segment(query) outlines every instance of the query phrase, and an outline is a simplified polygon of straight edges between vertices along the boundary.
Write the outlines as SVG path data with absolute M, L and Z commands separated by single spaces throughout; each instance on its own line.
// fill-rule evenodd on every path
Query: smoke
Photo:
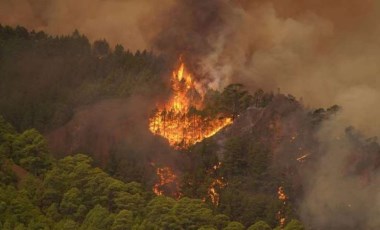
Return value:
M 379 176 L 373 167 L 370 171 L 372 182 L 367 185 L 362 185 L 358 176 L 344 174 L 345 159 L 357 150 L 355 142 L 343 133 L 345 127 L 351 125 L 370 136 L 380 134 L 380 124 L 377 120 L 380 115 L 380 82 L 378 78 L 380 71 L 380 2 L 373 0 L 352 0 L 340 1 L 318 0 L 170 0 L 131 0 L 127 1 L 115 0 L 106 1 L 98 0 L 4 0 L 0 2 L 0 22 L 6 24 L 21 24 L 33 29 L 46 31 L 53 34 L 71 33 L 75 27 L 92 39 L 105 38 L 112 43 L 121 43 L 131 49 L 151 48 L 175 58 L 182 54 L 191 69 L 202 82 L 213 88 L 220 89 L 230 83 L 241 82 L 251 89 L 263 88 L 270 91 L 280 88 L 282 92 L 289 93 L 302 98 L 304 103 L 312 107 L 327 106 L 338 104 L 344 108 L 336 120 L 324 123 L 318 136 L 324 153 L 317 163 L 316 170 L 308 175 L 305 186 L 307 195 L 302 203 L 301 215 L 306 223 L 321 229 L 336 229 L 340 227 L 371 229 L 379 226 L 378 222 L 380 199 L 378 192 Z M 104 117 L 97 117 L 91 127 Z M 111 125 L 112 130 L 119 125 Z M 130 114 L 120 113 L 125 116 Z
M 348 1 L 300 1 L 296 0 L 280 1 L 210 1 L 206 4 L 202 1 L 189 1 L 183 0 L 178 3 L 171 18 L 177 19 L 163 24 L 163 29 L 154 42 L 156 49 L 175 55 L 182 51 L 197 76 L 201 76 L 204 83 L 214 88 L 220 89 L 230 83 L 241 82 L 251 89 L 263 88 L 270 91 L 280 88 L 282 92 L 289 93 L 297 97 L 302 97 L 305 104 L 315 107 L 337 104 L 343 107 L 342 111 L 332 120 L 323 123 L 317 136 L 318 147 L 313 150 L 315 165 L 303 176 L 305 197 L 301 200 L 300 211 L 302 219 L 308 226 L 318 229 L 377 229 L 380 224 L 377 219 L 380 210 L 378 166 L 366 165 L 370 162 L 377 162 L 370 157 L 378 155 L 378 145 L 372 152 L 368 150 L 370 144 L 358 136 L 351 138 L 352 133 L 345 131 L 345 127 L 351 125 L 370 136 L 380 134 L 380 123 L 376 121 L 380 114 L 377 104 L 380 99 L 380 85 L 377 78 L 380 73 L 380 47 L 378 41 L 380 37 L 379 17 L 380 3 L 373 1 L 352 0 Z M 349 160 L 365 158 L 357 162 Z M 287 151 L 283 156 L 290 157 Z
M 320 147 L 324 152 L 321 157 L 304 182 L 305 196 L 301 205 L 301 215 L 304 221 L 314 228 L 319 229 L 377 229 L 380 225 L 379 219 L 377 218 L 380 213 L 380 197 L 378 192 L 379 188 L 380 176 L 379 170 L 375 170 L 379 160 L 379 146 L 377 143 L 365 140 L 357 133 L 350 129 L 344 130 L 344 125 L 338 117 L 325 123 L 318 134 L 318 139 L 321 143 Z
M 175 58 L 182 54 L 190 69 L 201 82 L 213 88 L 220 89 L 232 82 L 241 82 L 251 89 L 263 88 L 267 90 L 278 90 L 303 98 L 305 104 L 315 107 L 337 104 L 342 105 L 345 109 L 343 114 L 352 125 L 365 131 L 370 135 L 378 135 L 380 130 L 380 122 L 369 125 L 367 121 L 379 116 L 380 111 L 368 102 L 379 100 L 380 81 L 376 80 L 379 73 L 380 47 L 378 42 L 380 35 L 380 2 L 373 0 L 349 0 L 345 1 L 311 0 L 306 1 L 298 0 L 211 0 L 205 1 L 175 0 L 130 0 L 126 1 L 116 0 L 2 0 L 0 4 L 0 23 L 14 25 L 19 24 L 35 30 L 43 30 L 56 35 L 71 33 L 74 29 L 78 29 L 92 40 L 105 38 L 112 44 L 119 43 L 130 49 L 153 49 Z M 359 101 L 364 103 L 358 108 Z
M 151 183 L 155 177 L 155 173 L 152 164 L 159 166 L 163 165 L 172 167 L 173 171 L 177 169 L 178 161 L 178 154 L 170 148 L 165 139 L 154 136 L 147 128 L 152 109 L 155 105 L 156 101 L 147 95 L 136 95 L 126 99 L 115 99 L 103 100 L 91 105 L 86 106 L 77 109 L 73 118 L 65 125 L 51 132 L 47 136 L 49 146 L 53 153 L 59 156 L 64 156 L 72 154 L 81 153 L 91 154 L 97 164 L 106 168 L 111 166 L 111 171 L 116 172 L 119 176 L 124 174 L 129 179 L 134 176 L 133 181 L 146 182 Z M 122 164 L 131 164 L 126 166 Z
M 379 60 L 379 16 L 380 3 L 373 1 L 282 1 L 240 1 L 241 5 L 235 5 L 234 9 L 219 32 L 219 36 L 212 43 L 212 52 L 202 57 L 199 62 L 204 75 L 209 75 L 213 87 L 220 88 L 231 82 L 242 82 L 251 89 L 262 88 L 269 90 L 280 88 L 282 92 L 289 93 L 302 98 L 305 104 L 315 107 L 337 104 L 343 108 L 336 118 L 323 124 L 317 136 L 318 148 L 313 150 L 321 154 L 313 159 L 318 160 L 303 177 L 304 196 L 300 201 L 300 218 L 310 227 L 318 229 L 377 229 L 380 225 L 377 217 L 380 212 L 379 182 L 380 178 L 378 166 L 368 165 L 368 162 L 378 162 L 378 146 L 371 152 L 369 143 L 361 137 L 350 138 L 350 134 L 345 132 L 345 127 L 351 125 L 360 130 L 367 136 L 380 135 L 380 123 L 376 121 L 380 114 L 377 104 L 380 99 L 380 85 L 377 78 L 380 73 Z M 284 155 L 289 156 L 288 151 Z
M 71 34 L 76 28 L 90 38 L 90 40 L 102 39 L 104 38 L 112 44 L 121 44 L 132 50 L 141 49 L 149 49 L 150 45 L 147 43 L 148 35 L 156 31 L 154 27 L 150 27 L 150 33 L 146 30 L 143 34 L 142 30 L 145 26 L 147 17 L 153 19 L 172 4 L 173 0 L 162 0 L 160 1 L 150 0 L 69 0 L 2 0 L 0 3 L 0 23 L 13 26 L 20 25 L 27 27 L 28 29 L 41 30 L 54 35 Z

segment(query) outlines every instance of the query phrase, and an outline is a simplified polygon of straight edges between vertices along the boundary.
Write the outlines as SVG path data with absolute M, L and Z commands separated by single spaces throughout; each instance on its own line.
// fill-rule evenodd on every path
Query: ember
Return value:
M 279 221 L 279 222 L 281 229 L 283 229 L 285 225 L 286 220 L 285 211 L 286 205 L 288 198 L 285 192 L 283 187 L 281 186 L 279 186 L 277 194 L 278 194 L 278 198 L 282 203 L 281 209 L 277 212 L 277 218 Z

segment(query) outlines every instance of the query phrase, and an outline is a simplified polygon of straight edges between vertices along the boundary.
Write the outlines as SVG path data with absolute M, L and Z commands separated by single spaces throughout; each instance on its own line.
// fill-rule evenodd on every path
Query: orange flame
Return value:
M 232 118 L 216 118 L 214 119 L 202 117 L 196 110 L 201 108 L 203 103 L 203 98 L 196 89 L 195 84 L 190 73 L 186 72 L 185 64 L 181 62 L 179 69 L 172 74 L 171 82 L 173 94 L 169 101 L 156 112 L 150 119 L 149 124 L 149 128 L 152 133 L 159 135 L 167 139 L 170 145 L 177 149 L 184 149 L 215 134 L 224 127 L 232 123 Z
M 284 191 L 284 189 L 281 185 L 278 189 L 278 199 L 284 202 L 284 204 L 287 199 L 287 197 Z
M 223 188 L 227 185 L 224 181 L 223 183 L 223 177 L 220 179 L 215 179 L 211 184 L 209 187 L 208 192 L 208 194 L 210 198 L 212 203 L 217 206 L 219 205 L 220 195 L 217 190 L 217 188 Z
M 164 195 L 164 190 L 162 189 L 166 186 L 173 184 L 175 185 L 176 192 L 178 192 L 177 176 L 176 176 L 171 168 L 167 167 L 161 167 L 163 168 L 158 168 L 156 169 L 156 173 L 158 177 L 158 181 L 153 187 L 153 192 L 157 195 Z
M 280 227 L 282 229 L 284 228 L 286 220 L 285 211 L 286 206 L 286 202 L 288 199 L 288 198 L 285 192 L 283 187 L 281 186 L 279 186 L 277 194 L 278 194 L 278 198 L 281 202 L 282 200 L 282 205 L 281 209 L 277 212 L 277 217 L 279 221 Z
M 221 189 L 228 185 L 227 184 L 226 182 L 225 182 L 223 177 L 218 178 L 214 179 L 208 188 L 208 195 L 210 198 L 212 203 L 217 206 L 219 205 L 220 197 L 220 195 L 217 189 Z M 208 174 L 215 174 L 218 169 L 223 165 L 221 164 L 223 163 L 219 162 L 217 164 L 213 166 L 211 170 L 209 170 Z

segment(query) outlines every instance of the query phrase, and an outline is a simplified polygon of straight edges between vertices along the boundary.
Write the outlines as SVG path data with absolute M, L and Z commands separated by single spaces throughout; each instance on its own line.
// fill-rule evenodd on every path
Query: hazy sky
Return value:
M 231 82 L 242 82 L 251 89 L 262 88 L 276 91 L 279 87 L 283 93 L 290 93 L 298 98 L 302 97 L 305 104 L 315 107 L 339 104 L 345 108 L 343 115 L 350 123 L 372 135 L 380 133 L 380 124 L 376 118 L 380 116 L 378 102 L 380 98 L 380 43 L 379 1 L 371 0 L 305 0 L 210 0 L 206 1 L 174 0 L 9 0 L 0 0 L 0 23 L 13 25 L 20 24 L 32 29 L 43 30 L 53 34 L 67 34 L 76 29 L 85 34 L 92 40 L 106 38 L 112 45 L 119 43 L 132 50 L 145 48 L 165 52 L 184 52 L 185 48 L 198 64 L 197 72 L 210 87 L 221 88 Z

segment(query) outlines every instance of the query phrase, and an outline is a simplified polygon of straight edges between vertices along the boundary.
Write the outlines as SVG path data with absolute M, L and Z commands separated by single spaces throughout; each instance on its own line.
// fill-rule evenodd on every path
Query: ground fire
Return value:
M 219 118 L 211 118 L 202 116 L 197 113 L 202 107 L 203 103 L 203 96 L 197 89 L 196 91 L 195 83 L 191 75 L 186 69 L 185 65 L 180 59 L 180 65 L 178 70 L 174 71 L 171 78 L 172 96 L 166 104 L 162 106 L 158 106 L 156 113 L 150 118 L 149 127 L 150 131 L 167 139 L 170 145 L 176 149 L 184 149 L 208 137 L 212 136 L 224 127 L 232 123 L 232 118 L 227 118 L 223 117 Z
M 226 183 L 223 177 L 217 177 L 217 171 L 222 165 L 221 161 L 220 163 L 219 161 L 218 164 L 214 165 L 211 170 L 208 171 L 209 175 L 214 176 L 216 176 L 216 178 L 214 178 L 208 188 L 208 195 L 214 205 L 217 206 L 219 205 L 220 195 L 218 191 L 219 190 L 225 187 L 228 184 Z
M 285 192 L 283 187 L 281 185 L 278 189 L 278 200 L 282 202 L 282 204 L 281 208 L 277 213 L 277 219 L 279 220 L 279 224 L 282 230 L 285 225 L 286 220 L 285 211 L 286 206 L 288 198 Z
M 173 171 L 170 167 L 162 167 L 156 169 L 156 173 L 158 177 L 158 181 L 153 187 L 153 192 L 157 195 L 164 195 L 165 189 L 170 189 L 170 187 L 175 187 L 170 190 L 176 190 L 172 192 L 175 197 L 178 197 L 178 188 L 177 177 Z

